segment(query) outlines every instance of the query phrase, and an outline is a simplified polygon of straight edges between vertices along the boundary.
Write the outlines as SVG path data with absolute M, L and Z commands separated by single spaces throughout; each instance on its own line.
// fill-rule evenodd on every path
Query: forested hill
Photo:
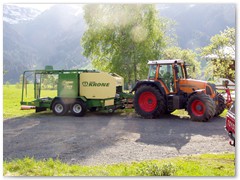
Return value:
M 83 16 L 82 10 L 78 8 L 64 4 L 65 5 L 55 5 L 43 12 L 38 11 L 33 9 L 20 7 L 11 5 L 3 5 L 3 72 L 4 70 L 3 80 L 12 83 L 18 82 L 20 75 L 24 70 L 44 68 L 45 65 L 53 65 L 55 69 L 86 68 L 91 67 L 89 60 L 82 56 L 82 49 L 80 41 L 86 27 Z M 235 27 L 235 4 L 158 4 L 156 6 L 159 11 L 160 15 L 172 19 L 176 21 L 176 32 L 178 39 L 178 45 L 182 48 L 188 48 L 193 49 L 207 45 L 209 42 L 210 37 L 229 27 Z
M 169 18 L 173 19 L 177 23 L 175 27 L 176 27 L 176 32 L 178 39 L 178 45 L 182 48 L 186 49 L 188 48 L 194 50 L 197 48 L 202 47 L 208 45 L 210 39 L 213 35 L 218 34 L 222 31 L 227 27 L 235 27 L 235 22 L 236 4 L 168 4 L 166 5 L 159 5 L 158 8 L 160 12 L 160 15 Z

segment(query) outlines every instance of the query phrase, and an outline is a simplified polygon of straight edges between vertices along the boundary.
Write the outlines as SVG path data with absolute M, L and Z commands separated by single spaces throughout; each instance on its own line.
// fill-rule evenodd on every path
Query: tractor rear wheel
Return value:
M 221 114 L 224 110 L 226 108 L 225 101 L 224 97 L 219 93 L 217 93 L 217 100 L 218 98 L 216 106 L 216 112 L 215 116 L 217 116 Z
M 152 86 L 141 86 L 136 92 L 136 93 L 134 97 L 134 104 L 135 110 L 137 113 L 138 114 L 145 118 L 155 118 L 160 116 L 160 115 L 165 113 L 165 111 L 166 107 L 164 98 L 161 94 L 158 89 Z
M 211 98 L 207 95 L 203 93 L 199 94 L 197 93 L 193 95 L 192 95 L 188 101 L 187 108 L 187 110 L 190 116 L 193 121 L 200 121 L 205 122 L 212 118 L 215 114 L 215 104 Z
M 71 112 L 74 116 L 81 117 L 85 115 L 87 110 L 86 105 L 83 101 L 79 100 L 76 100 L 71 106 Z

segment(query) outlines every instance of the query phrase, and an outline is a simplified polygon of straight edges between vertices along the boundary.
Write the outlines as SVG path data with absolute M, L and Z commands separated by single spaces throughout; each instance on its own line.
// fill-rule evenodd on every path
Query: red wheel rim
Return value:
M 197 116 L 202 116 L 204 113 L 206 109 L 206 107 L 203 102 L 199 100 L 195 100 L 195 102 L 194 100 L 191 106 L 191 109 L 193 113 Z
M 154 110 L 155 110 L 155 109 L 157 105 L 157 99 L 154 93 L 150 92 L 143 92 L 140 96 L 138 102 L 141 109 L 146 112 L 150 112 Z

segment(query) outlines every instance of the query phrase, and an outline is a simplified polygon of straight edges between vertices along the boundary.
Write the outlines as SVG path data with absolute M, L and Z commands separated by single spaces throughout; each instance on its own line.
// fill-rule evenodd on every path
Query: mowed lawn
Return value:
M 140 162 L 124 163 L 115 164 L 111 165 L 89 166 L 83 166 L 75 164 L 69 164 L 63 163 L 59 160 L 47 159 L 49 160 L 36 160 L 32 158 L 27 158 L 16 160 L 9 162 L 4 162 L 4 168 L 3 175 L 6 176 L 235 176 L 235 154 L 225 153 L 223 154 L 209 154 L 186 156 L 182 157 L 170 158 L 159 160 L 144 161 Z
M 3 118 L 5 119 L 12 118 L 16 117 L 23 116 L 35 115 L 35 111 L 34 109 L 28 110 L 21 110 L 21 106 L 20 101 L 21 103 L 22 90 L 21 86 L 11 85 L 4 85 L 3 88 Z M 25 90 L 24 94 L 24 101 L 30 101 L 34 100 L 34 88 L 32 84 L 28 84 L 27 89 L 27 95 Z M 57 95 L 57 94 L 56 90 L 42 90 L 41 97 L 53 97 Z

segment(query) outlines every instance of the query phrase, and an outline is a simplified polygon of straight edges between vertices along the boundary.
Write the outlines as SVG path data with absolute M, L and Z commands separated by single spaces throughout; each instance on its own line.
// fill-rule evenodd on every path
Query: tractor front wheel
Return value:
M 217 93 L 216 109 L 216 113 L 215 116 L 217 116 L 221 114 L 224 110 L 226 108 L 225 101 L 224 97 L 219 93 Z
M 200 121 L 205 122 L 212 118 L 215 114 L 215 104 L 213 100 L 207 95 L 203 93 L 199 94 L 197 93 L 193 95 L 192 95 L 188 101 L 187 108 L 187 110 L 190 116 L 193 121 Z

